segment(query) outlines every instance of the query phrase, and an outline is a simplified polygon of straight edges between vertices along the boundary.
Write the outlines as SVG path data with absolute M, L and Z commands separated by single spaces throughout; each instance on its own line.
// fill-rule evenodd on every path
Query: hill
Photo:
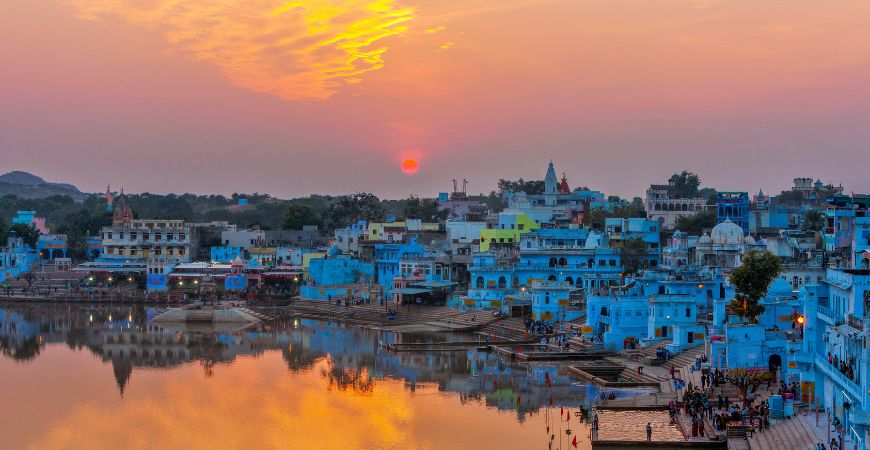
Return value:
M 20 198 L 43 198 L 55 195 L 67 195 L 77 201 L 82 200 L 87 196 L 73 185 L 64 183 L 56 183 L 48 182 L 40 177 L 27 172 L 19 171 L 13 171 L 0 176 L 0 196 L 9 194 L 13 194 Z

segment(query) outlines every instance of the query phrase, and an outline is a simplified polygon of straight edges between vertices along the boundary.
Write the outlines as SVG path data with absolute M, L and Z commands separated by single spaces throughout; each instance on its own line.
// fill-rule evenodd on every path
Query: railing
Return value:
M 863 330 L 863 319 L 857 317 L 852 314 L 848 314 L 846 317 L 846 323 L 853 328 L 857 330 Z
M 851 380 L 820 355 L 816 355 L 816 366 L 830 378 L 832 378 L 845 388 L 856 398 L 862 398 L 861 390 L 855 381 Z M 857 373 L 854 378 L 858 378 Z

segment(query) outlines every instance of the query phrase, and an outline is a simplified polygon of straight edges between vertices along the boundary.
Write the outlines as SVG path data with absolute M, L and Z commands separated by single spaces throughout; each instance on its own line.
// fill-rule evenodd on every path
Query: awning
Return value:
M 391 292 L 395 294 L 406 295 L 415 295 L 425 293 L 429 293 L 434 292 L 429 289 L 411 288 L 401 288 L 399 289 L 395 289 Z

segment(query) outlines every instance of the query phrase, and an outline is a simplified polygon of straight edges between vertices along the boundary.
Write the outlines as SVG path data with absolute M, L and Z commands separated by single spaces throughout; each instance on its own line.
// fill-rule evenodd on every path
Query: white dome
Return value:
M 714 245 L 740 245 L 743 241 L 744 237 L 743 228 L 727 219 L 726 221 L 719 224 L 714 227 L 711 233 L 711 238 Z
M 712 240 L 710 236 L 709 235 L 705 233 L 704 235 L 700 237 L 698 241 L 698 245 L 708 245 L 712 244 Z
M 754 245 L 756 244 L 756 240 L 750 235 L 748 235 L 744 238 L 743 242 L 744 244 L 749 245 Z

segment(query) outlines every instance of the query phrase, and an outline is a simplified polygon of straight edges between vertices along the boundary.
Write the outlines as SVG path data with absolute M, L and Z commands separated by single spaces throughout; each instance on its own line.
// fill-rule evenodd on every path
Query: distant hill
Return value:
M 0 176 L 0 196 L 10 194 L 23 198 L 42 198 L 54 195 L 66 195 L 71 197 L 76 200 L 81 200 L 88 196 L 73 185 L 64 183 L 54 183 L 46 181 L 40 177 L 27 172 L 19 171 L 13 171 Z

